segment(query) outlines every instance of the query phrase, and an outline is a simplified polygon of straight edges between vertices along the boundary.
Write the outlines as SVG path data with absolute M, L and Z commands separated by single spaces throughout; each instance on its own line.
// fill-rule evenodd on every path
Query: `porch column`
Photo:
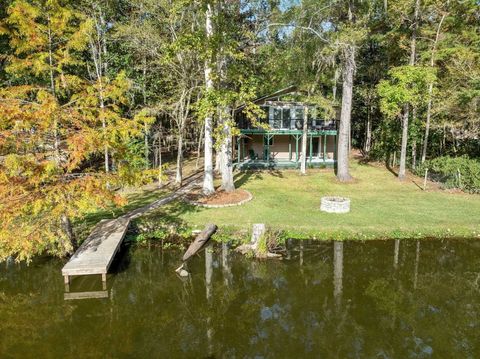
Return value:
M 296 162 L 300 161 L 299 160 L 298 147 L 298 142 L 299 138 L 298 135 L 295 135 L 296 143 Z
M 293 160 L 292 159 L 292 154 L 291 141 L 291 137 L 289 134 L 289 161 Z
M 268 144 L 268 138 L 266 134 L 263 134 L 263 152 L 262 157 L 263 155 L 263 160 L 267 160 L 267 158 L 266 158 L 268 154 L 267 148 Z
M 324 138 L 323 151 L 323 160 L 325 164 L 326 161 L 326 138 L 327 138 L 326 134 L 324 134 Z

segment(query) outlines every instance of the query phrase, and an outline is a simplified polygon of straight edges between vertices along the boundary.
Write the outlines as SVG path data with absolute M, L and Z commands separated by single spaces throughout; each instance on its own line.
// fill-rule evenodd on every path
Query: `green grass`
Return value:
M 437 189 L 422 191 L 420 178 L 411 178 L 402 183 L 386 169 L 370 165 L 362 165 L 356 162 L 351 165 L 351 174 L 355 179 L 354 183 L 344 184 L 336 182 L 333 170 L 309 170 L 308 176 L 302 176 L 295 170 L 252 172 L 239 173 L 236 177 L 236 186 L 252 192 L 254 199 L 243 206 L 218 209 L 201 209 L 177 203 L 162 210 L 165 214 L 169 212 L 190 226 L 199 228 L 210 222 L 216 223 L 222 231 L 228 233 L 249 230 L 253 223 L 265 223 L 270 229 L 283 231 L 285 235 L 296 238 L 347 239 L 403 238 L 434 237 L 480 237 L 480 196 L 461 193 L 451 193 Z M 345 196 L 351 198 L 351 212 L 347 214 L 327 214 L 319 210 L 320 198 L 326 195 Z

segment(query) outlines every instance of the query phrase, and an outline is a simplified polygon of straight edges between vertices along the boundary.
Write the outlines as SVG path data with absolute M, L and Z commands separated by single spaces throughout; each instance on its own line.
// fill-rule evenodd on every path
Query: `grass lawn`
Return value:
M 422 179 L 413 176 L 401 184 L 389 170 L 373 165 L 364 165 L 354 162 L 351 166 L 351 174 L 355 179 L 354 183 L 344 184 L 336 182 L 333 170 L 309 170 L 307 176 L 302 176 L 295 170 L 252 172 L 245 172 L 236 174 L 236 185 L 251 192 L 254 197 L 252 201 L 242 206 L 217 209 L 198 208 L 177 203 L 162 210 L 164 214 L 177 217 L 190 226 L 199 228 L 210 222 L 216 223 L 223 231 L 248 231 L 253 223 L 264 223 L 274 230 L 281 230 L 291 237 L 304 237 L 350 239 L 437 237 L 480 237 L 480 196 L 443 191 L 430 184 L 430 189 L 424 192 L 421 188 Z M 320 197 L 326 195 L 348 196 L 351 200 L 351 212 L 347 214 L 329 214 L 319 211 Z

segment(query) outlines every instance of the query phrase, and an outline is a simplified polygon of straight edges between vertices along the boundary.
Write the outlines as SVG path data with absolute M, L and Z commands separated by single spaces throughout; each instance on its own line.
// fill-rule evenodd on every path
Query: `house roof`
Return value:
M 265 96 L 260 97 L 252 101 L 252 102 L 256 104 L 276 98 L 283 95 L 291 93 L 298 89 L 296 85 L 290 85 L 290 86 L 272 93 Z M 235 109 L 235 111 L 239 111 L 243 109 L 246 105 L 244 104 Z

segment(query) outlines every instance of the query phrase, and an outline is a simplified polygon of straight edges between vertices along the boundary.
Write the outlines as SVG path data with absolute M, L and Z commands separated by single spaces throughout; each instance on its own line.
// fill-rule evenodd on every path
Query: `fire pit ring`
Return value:
M 329 213 L 348 213 L 350 210 L 350 199 L 345 197 L 331 196 L 326 196 L 321 198 L 321 203 L 320 210 Z

